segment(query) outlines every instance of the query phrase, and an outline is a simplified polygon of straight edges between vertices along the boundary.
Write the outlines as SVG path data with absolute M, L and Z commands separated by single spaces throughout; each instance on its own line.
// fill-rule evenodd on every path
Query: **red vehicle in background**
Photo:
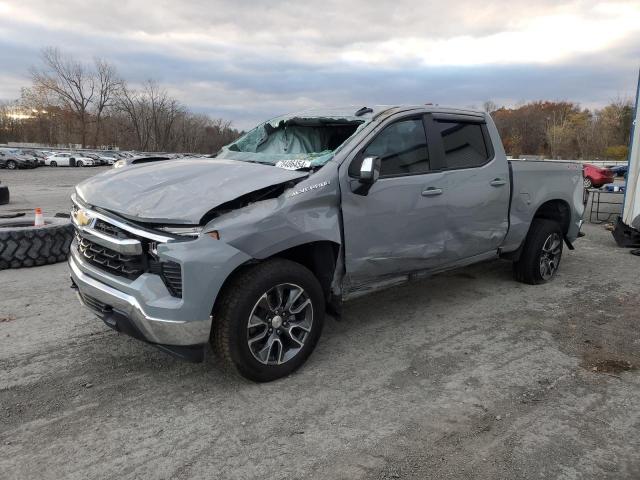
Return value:
M 584 164 L 583 168 L 584 188 L 590 188 L 594 187 L 598 188 L 608 183 L 613 183 L 615 174 L 610 169 L 590 164 Z

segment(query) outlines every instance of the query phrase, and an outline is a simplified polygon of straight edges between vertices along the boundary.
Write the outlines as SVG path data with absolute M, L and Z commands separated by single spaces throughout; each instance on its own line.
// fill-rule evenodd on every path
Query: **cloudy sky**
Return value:
M 390 1 L 354 0 L 285 0 L 108 1 L 95 0 L 0 0 L 0 99 L 18 98 L 21 87 L 29 84 L 28 68 L 38 63 L 40 49 L 53 45 L 87 62 L 97 55 L 113 62 L 125 79 L 134 84 L 153 77 L 191 109 L 232 120 L 237 127 L 245 128 L 266 117 L 314 106 L 413 103 L 430 102 L 458 106 L 481 106 L 486 99 L 505 106 L 536 99 L 571 100 L 593 108 L 618 98 L 634 96 L 640 59 L 640 1 L 483 0 L 398 0 Z

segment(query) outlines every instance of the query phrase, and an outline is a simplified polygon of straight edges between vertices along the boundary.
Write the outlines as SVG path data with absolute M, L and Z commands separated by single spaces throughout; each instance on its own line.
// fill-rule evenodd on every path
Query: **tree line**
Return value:
M 240 132 L 233 128 L 230 121 L 192 112 L 152 79 L 147 81 L 137 88 L 130 86 L 118 73 L 114 65 L 102 59 L 96 59 L 91 63 L 83 63 L 53 47 L 42 50 L 40 65 L 30 69 L 31 86 L 23 88 L 19 99 L 0 104 L 0 143 L 13 142 L 25 142 L 52 145 L 78 144 L 82 146 L 100 148 L 117 146 L 122 150 L 213 153 L 239 136 Z
M 602 108 L 593 110 L 582 108 L 576 103 L 563 101 L 559 102 L 541 101 L 531 102 L 512 108 L 502 107 L 498 108 L 491 102 L 484 103 L 485 110 L 490 112 L 501 135 L 506 152 L 512 156 L 529 155 L 541 155 L 546 158 L 561 159 L 591 159 L 626 160 L 634 111 L 632 103 L 628 100 L 616 100 Z

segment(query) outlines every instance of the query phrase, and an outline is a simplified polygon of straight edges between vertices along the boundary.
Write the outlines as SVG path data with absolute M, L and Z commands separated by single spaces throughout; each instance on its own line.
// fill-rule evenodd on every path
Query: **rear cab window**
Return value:
M 493 152 L 485 122 L 474 122 L 452 119 L 442 120 L 437 118 L 430 124 L 434 131 L 436 138 L 441 141 L 443 158 L 441 167 L 446 170 L 472 168 L 483 166 L 493 158 Z

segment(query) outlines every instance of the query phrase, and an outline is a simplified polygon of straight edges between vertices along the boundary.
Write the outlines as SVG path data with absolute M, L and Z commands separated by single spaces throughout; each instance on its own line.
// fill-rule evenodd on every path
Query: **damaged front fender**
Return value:
M 293 187 L 284 190 L 280 196 L 256 202 L 234 211 L 230 211 L 210 221 L 205 227 L 205 231 L 217 230 L 221 240 L 256 259 L 264 259 L 287 249 L 308 243 L 322 241 L 330 241 L 337 244 L 341 244 L 339 205 L 340 201 L 339 184 L 334 180 L 337 176 L 337 165 L 330 162 L 312 176 L 299 182 Z

